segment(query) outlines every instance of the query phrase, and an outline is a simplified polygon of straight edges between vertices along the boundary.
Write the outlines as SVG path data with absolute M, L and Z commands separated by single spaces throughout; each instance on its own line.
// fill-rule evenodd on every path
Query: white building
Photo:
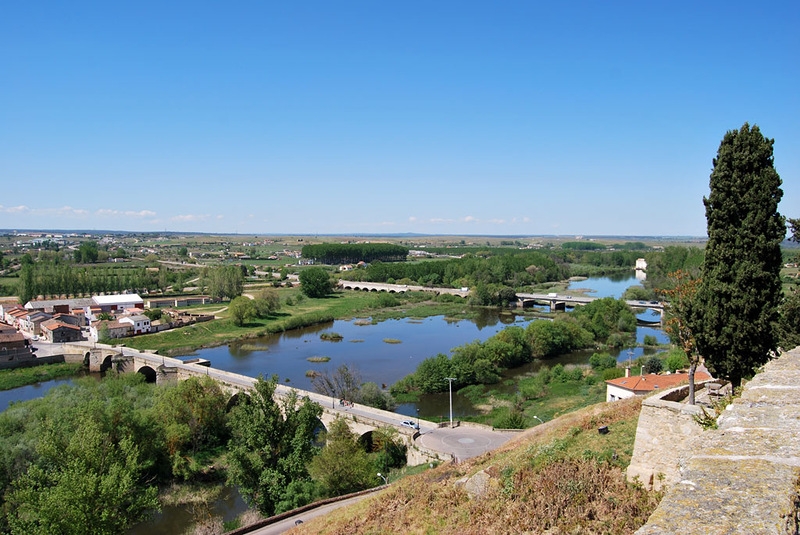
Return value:
M 104 312 L 117 311 L 122 311 L 133 308 L 143 308 L 144 300 L 137 294 L 118 294 L 114 295 L 95 296 L 91 298 L 96 306 L 99 306 Z
M 144 315 L 133 315 L 131 316 L 126 316 L 118 319 L 119 323 L 127 323 L 132 325 L 133 334 L 143 334 L 151 332 L 151 323 L 149 318 Z

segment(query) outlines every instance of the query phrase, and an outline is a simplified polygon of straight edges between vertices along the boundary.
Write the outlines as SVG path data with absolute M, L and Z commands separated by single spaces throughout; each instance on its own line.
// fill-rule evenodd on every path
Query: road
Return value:
M 429 449 L 453 455 L 456 461 L 472 458 L 497 448 L 518 434 L 513 432 L 505 432 L 495 431 L 489 428 L 482 428 L 467 426 L 461 426 L 454 428 L 437 428 L 423 433 L 415 440 L 417 444 Z
M 321 506 L 312 510 L 297 514 L 265 527 L 248 532 L 252 535 L 278 535 L 286 532 L 295 527 L 297 521 L 307 521 L 317 517 L 322 516 L 336 509 L 350 505 L 359 501 L 372 495 L 373 494 L 367 494 Z

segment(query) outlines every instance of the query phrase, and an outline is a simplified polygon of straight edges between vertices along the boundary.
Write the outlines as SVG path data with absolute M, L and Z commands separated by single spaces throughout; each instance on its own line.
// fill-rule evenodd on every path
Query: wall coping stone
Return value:
M 771 361 L 745 386 L 741 397 L 728 406 L 718 420 L 718 429 L 701 432 L 692 443 L 693 454 L 682 464 L 680 480 L 670 488 L 646 524 L 637 531 L 635 535 L 698 534 L 797 534 L 800 530 L 800 395 L 800 346 Z

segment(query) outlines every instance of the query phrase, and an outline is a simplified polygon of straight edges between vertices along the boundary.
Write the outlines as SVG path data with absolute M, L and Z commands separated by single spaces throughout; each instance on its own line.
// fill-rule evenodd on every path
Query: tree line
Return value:
M 126 267 L 81 267 L 68 264 L 37 263 L 23 265 L 20 270 L 17 291 L 20 301 L 24 303 L 40 296 L 45 298 L 62 296 L 73 297 L 89 296 L 104 293 L 119 293 L 127 290 L 136 292 L 162 290 L 171 284 L 178 281 L 183 275 L 163 269 L 156 271 L 149 271 L 143 267 L 136 268 Z
M 604 297 L 579 308 L 570 314 L 559 315 L 553 321 L 543 320 L 534 320 L 525 328 L 517 326 L 508 327 L 483 342 L 477 341 L 454 348 L 451 357 L 441 353 L 423 360 L 414 372 L 396 383 L 391 388 L 392 394 L 399 395 L 415 392 L 426 393 L 444 392 L 450 387 L 446 377 L 454 377 L 453 388 L 477 384 L 491 384 L 499 381 L 503 370 L 519 366 L 537 359 L 543 359 L 602 344 L 612 347 L 622 347 L 633 342 L 637 319 L 624 301 Z
M 38 262 L 26 262 L 21 266 L 17 288 L 17 294 L 23 304 L 40 296 L 44 298 L 79 297 L 108 293 L 165 291 L 170 286 L 176 291 L 182 291 L 185 282 L 197 274 L 196 270 L 170 270 L 163 266 L 155 268 L 120 266 L 78 266 L 66 263 Z M 208 291 L 211 296 L 220 299 L 230 299 L 242 294 L 244 276 L 240 266 L 222 266 L 203 270 L 200 280 L 197 285 L 200 289 Z
M 376 261 L 387 262 L 401 262 L 406 260 L 409 252 L 408 247 L 386 243 L 343 244 L 331 243 L 304 245 L 301 251 L 303 258 L 314 259 L 324 264 L 348 264 L 363 261 L 369 263 Z

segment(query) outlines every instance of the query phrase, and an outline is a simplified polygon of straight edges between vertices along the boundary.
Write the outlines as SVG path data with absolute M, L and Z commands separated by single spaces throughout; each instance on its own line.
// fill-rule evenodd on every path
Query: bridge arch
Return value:
M 231 395 L 226 405 L 226 413 L 231 411 L 234 407 L 240 403 L 244 397 L 250 397 L 248 393 L 239 391 Z
M 151 367 L 146 365 L 140 367 L 136 372 L 144 375 L 147 383 L 157 383 L 157 372 Z

